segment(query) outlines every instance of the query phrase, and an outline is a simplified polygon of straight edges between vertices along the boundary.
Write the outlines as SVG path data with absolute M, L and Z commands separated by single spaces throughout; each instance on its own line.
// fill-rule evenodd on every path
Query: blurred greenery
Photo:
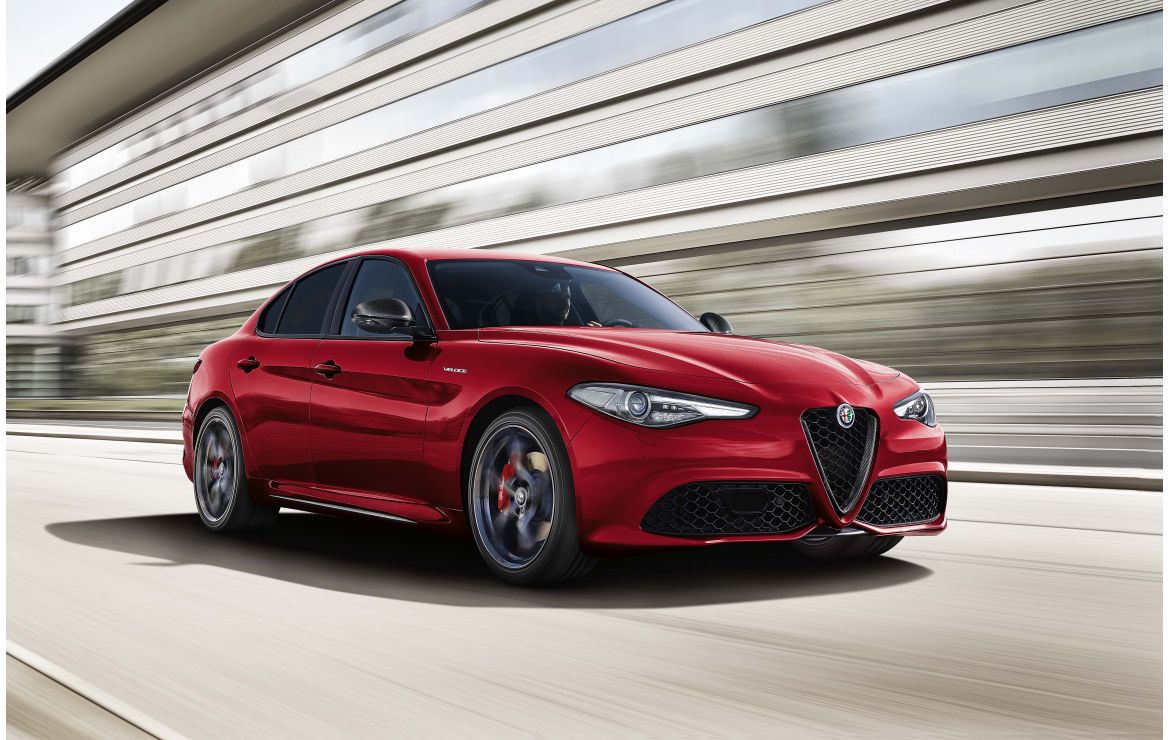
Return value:
M 172 412 L 177 415 L 181 413 L 184 402 L 182 398 L 123 398 L 106 399 L 59 399 L 41 398 L 9 399 L 6 404 L 8 411 L 72 411 L 79 412 L 120 410 L 125 411 Z
M 1030 233 L 996 235 L 996 253 L 963 244 L 913 244 L 858 251 L 848 238 L 829 247 L 817 242 L 713 251 L 708 255 L 621 266 L 669 295 L 695 315 L 711 310 L 726 315 L 738 333 L 822 347 L 897 368 L 923 381 L 1052 378 L 1154 377 L 1162 376 L 1162 254 L 1158 220 L 1152 218 L 1129 238 L 1097 243 L 1087 238 L 1104 229 L 1139 229 L 1134 222 L 1076 227 L 1051 234 L 1046 244 Z
M 902 369 L 922 381 L 1011 378 L 1152 377 L 1161 376 L 1161 250 L 1113 254 L 1109 258 L 1049 260 L 1017 267 L 1009 277 L 980 267 L 966 269 L 947 282 L 921 283 L 910 276 L 892 285 L 838 258 L 813 268 L 792 266 L 779 247 L 772 260 L 735 266 L 714 264 L 697 273 L 681 260 L 676 272 L 646 277 L 694 313 L 714 309 L 726 314 L 741 333 L 817 345 Z M 204 346 L 232 333 L 244 321 L 244 313 L 165 326 L 101 333 L 83 339 L 73 368 L 78 396 L 180 395 L 185 392 L 193 361 Z M 799 285 L 771 286 L 767 267 L 780 269 Z M 688 282 L 671 282 L 682 275 Z
M 233 272 L 263 266 L 300 257 L 302 253 L 297 244 L 298 227 L 287 227 L 259 235 L 238 251 L 228 272 Z
M 195 360 L 204 347 L 235 332 L 249 314 L 244 313 L 166 325 L 101 333 L 85 337 L 78 347 L 74 367 L 73 397 L 122 396 L 184 396 Z

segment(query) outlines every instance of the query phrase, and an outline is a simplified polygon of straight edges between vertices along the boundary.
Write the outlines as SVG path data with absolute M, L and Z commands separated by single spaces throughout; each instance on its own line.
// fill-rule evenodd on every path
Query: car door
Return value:
M 392 506 L 369 504 L 370 499 L 410 504 L 424 499 L 422 452 L 428 397 L 428 373 L 436 349 L 404 334 L 372 333 L 352 322 L 355 307 L 370 300 L 393 298 L 406 302 L 419 326 L 432 327 L 408 267 L 392 257 L 363 257 L 349 281 L 331 331 L 317 347 L 312 361 L 316 369 L 310 411 L 313 432 L 314 470 L 318 488 L 336 502 L 402 512 Z M 410 512 L 411 519 L 426 516 L 425 512 Z
M 314 379 L 318 377 L 312 370 L 313 353 L 324 335 L 325 326 L 349 264 L 342 262 L 328 265 L 305 276 L 289 286 L 269 304 L 258 322 L 255 334 L 240 339 L 229 373 L 243 432 L 251 457 L 251 476 L 271 482 L 314 485 L 313 460 L 310 438 L 310 395 Z

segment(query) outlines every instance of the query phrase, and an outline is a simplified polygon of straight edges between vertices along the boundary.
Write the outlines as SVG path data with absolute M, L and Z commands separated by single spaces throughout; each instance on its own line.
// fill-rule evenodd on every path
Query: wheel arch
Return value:
M 197 433 L 207 415 L 215 408 L 220 407 L 226 408 L 232 415 L 234 420 L 235 416 L 230 405 L 225 399 L 218 396 L 210 396 L 203 400 L 197 408 L 194 415 L 194 428 Z
M 464 507 L 464 511 L 469 511 L 468 490 L 468 482 L 471 464 L 476 444 L 481 434 L 494 419 L 506 412 L 517 408 L 534 407 L 542 410 L 552 418 L 559 429 L 560 425 L 556 423 L 556 417 L 553 412 L 531 396 L 514 391 L 509 391 L 488 399 L 472 414 L 461 444 L 459 486 L 460 484 L 460 499 Z
M 243 425 L 238 412 L 230 398 L 218 391 L 213 391 L 199 401 L 194 410 L 192 428 L 192 447 L 197 439 L 202 424 L 207 415 L 216 408 L 224 408 L 231 416 L 236 428 L 236 432 L 239 437 L 244 456 L 245 473 L 247 476 L 247 471 L 255 469 L 252 463 L 250 449 Z

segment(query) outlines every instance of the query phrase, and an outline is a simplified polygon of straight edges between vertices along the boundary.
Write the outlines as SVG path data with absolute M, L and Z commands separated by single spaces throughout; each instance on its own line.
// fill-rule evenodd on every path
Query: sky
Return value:
M 131 0 L 6 0 L 6 97 L 129 4 Z

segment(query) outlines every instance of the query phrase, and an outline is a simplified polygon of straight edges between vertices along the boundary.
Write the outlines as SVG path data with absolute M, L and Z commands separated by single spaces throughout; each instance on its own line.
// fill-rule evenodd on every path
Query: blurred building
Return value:
M 49 397 L 61 394 L 61 373 L 66 364 L 62 358 L 65 346 L 56 336 L 55 327 L 50 325 L 52 245 L 49 227 L 50 208 L 47 196 L 40 190 L 44 180 L 34 180 L 21 183 L 13 183 L 6 194 L 6 358 L 7 392 L 10 397 Z
M 70 353 L 64 392 L 73 395 L 181 394 L 197 350 L 229 332 L 276 286 L 328 257 L 370 244 L 521 249 L 605 262 L 641 276 L 695 312 L 718 310 L 743 333 L 817 344 L 901 367 L 927 380 L 1161 376 L 1162 5 L 1154 1 L 940 0 L 352 0 L 348 2 L 141 0 L 8 100 L 8 178 L 49 177 L 54 261 L 48 323 Z M 9 263 L 9 393 L 26 380 L 13 373 L 13 268 Z

